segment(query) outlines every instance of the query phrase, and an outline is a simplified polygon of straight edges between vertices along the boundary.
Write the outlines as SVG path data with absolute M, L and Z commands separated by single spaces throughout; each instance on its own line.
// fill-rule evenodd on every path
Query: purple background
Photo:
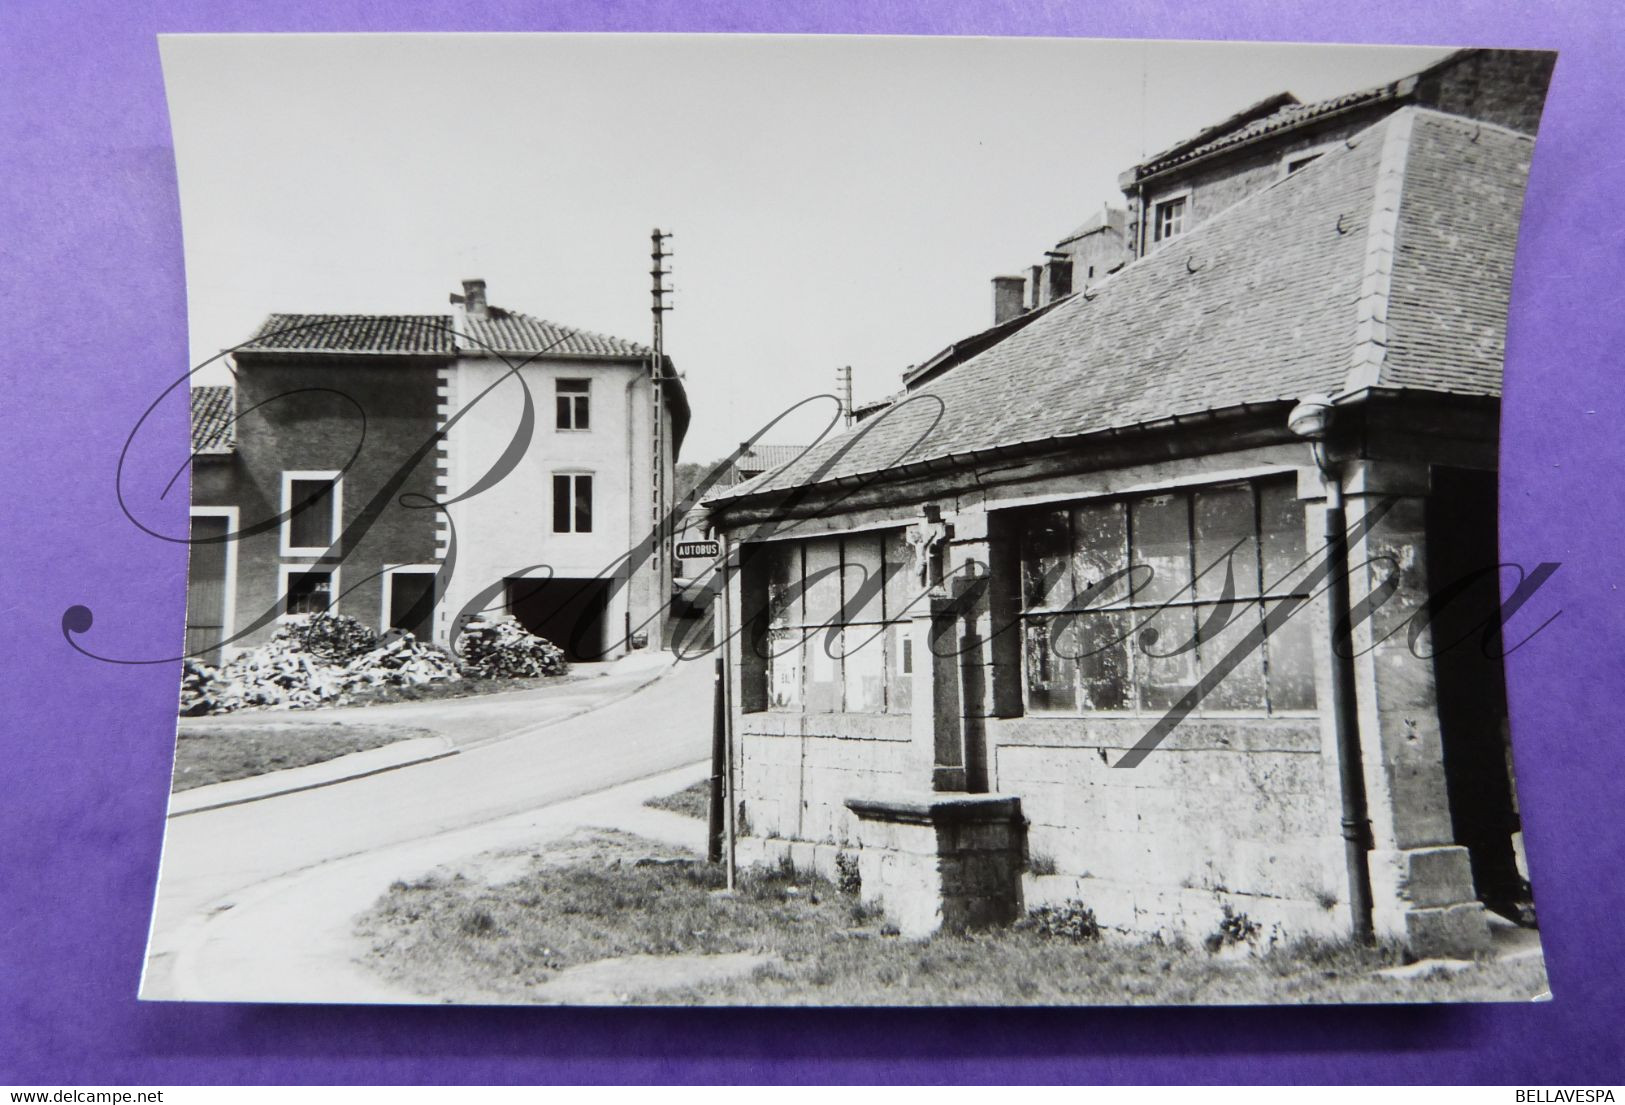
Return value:
M 0 6 L 0 352 L 6 391 L 4 545 L 5 691 L 0 781 L 0 1083 L 727 1081 L 1619 1081 L 1625 981 L 1620 704 L 1625 688 L 1622 546 L 1620 338 L 1624 281 L 1621 17 L 1609 0 L 1557 4 L 1455 3 L 1448 12 L 1406 0 L 1166 3 L 926 4 L 831 0 L 794 9 L 715 0 L 693 7 L 642 0 L 563 6 L 314 0 L 285 3 L 62 3 L 13 0 Z M 84 646 L 127 658 L 178 653 L 184 594 L 184 549 L 143 535 L 121 515 L 113 477 L 126 433 L 187 362 L 184 280 L 175 175 L 155 35 L 163 31 L 592 30 L 1008 34 L 1544 46 L 1562 51 L 1537 149 L 1519 258 L 1508 354 L 1502 481 L 1504 559 L 1564 564 L 1521 617 L 1527 627 L 1562 609 L 1547 631 L 1508 660 L 1518 774 L 1555 1002 L 1520 1006 L 1258 1010 L 596 1011 L 142 1005 L 135 996 L 160 845 L 178 677 L 175 664 L 120 666 L 85 660 L 64 642 L 59 619 L 75 603 L 96 612 Z M 179 401 L 161 406 L 141 465 L 182 463 L 185 413 Z M 181 533 L 183 496 L 153 514 Z M 1057 111 L 1057 140 L 1079 124 Z

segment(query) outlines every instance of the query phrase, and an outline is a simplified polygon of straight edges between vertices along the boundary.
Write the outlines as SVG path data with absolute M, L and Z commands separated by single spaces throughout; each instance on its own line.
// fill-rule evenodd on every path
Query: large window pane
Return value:
M 1085 710 L 1124 710 L 1131 706 L 1131 691 L 1127 633 L 1133 617 L 1129 612 L 1088 612 L 1074 617 L 1078 652 L 1076 662 L 1080 679 L 1080 704 Z
M 593 528 L 593 481 L 591 475 L 579 475 L 574 477 L 575 498 L 574 511 L 574 533 L 591 533 Z
M 799 629 L 771 629 L 762 643 L 767 651 L 766 666 L 769 705 L 771 709 L 788 710 L 800 710 L 802 701 L 802 670 L 803 632 Z
M 840 629 L 812 628 L 806 631 L 803 653 L 805 669 L 803 674 L 804 708 L 808 713 L 838 712 L 842 707 L 842 663 L 841 658 L 843 633 Z
M 1150 497 L 1135 501 L 1131 508 L 1133 564 L 1145 566 L 1134 576 L 1138 589 L 1133 598 L 1138 603 L 1158 604 L 1175 598 L 1188 599 L 1192 597 L 1190 560 L 1192 551 L 1187 496 L 1179 494 Z
M 913 682 L 913 648 L 910 625 L 906 623 L 887 625 L 885 638 L 888 675 L 886 685 L 887 711 L 893 713 L 907 713 L 911 711 Z
M 1029 711 L 1037 713 L 1074 711 L 1077 707 L 1077 657 L 1078 648 L 1073 618 L 1032 617 L 1025 622 L 1026 669 L 1028 690 L 1027 703 Z
M 841 543 L 839 538 L 822 538 L 804 542 L 804 607 L 804 625 L 838 625 L 841 602 Z
M 555 475 L 552 480 L 553 496 L 553 532 L 565 533 L 570 532 L 572 515 L 571 502 L 571 478 L 567 475 Z
M 844 709 L 849 712 L 881 712 L 885 706 L 886 657 L 885 652 L 885 627 L 878 624 L 847 626 L 841 635 L 840 649 L 844 673 L 845 699 Z
M 768 616 L 770 626 L 777 628 L 789 625 L 800 625 L 802 621 L 801 578 L 802 549 L 799 542 L 778 542 L 769 545 L 766 552 L 768 567 Z
M 1133 659 L 1140 708 L 1151 710 L 1165 710 L 1181 698 L 1194 684 L 1196 676 L 1196 649 L 1188 647 L 1194 638 L 1195 624 L 1192 609 L 1188 607 L 1172 607 L 1158 611 L 1139 611 L 1134 614 Z
M 333 481 L 329 479 L 310 480 L 295 479 L 290 481 L 290 507 L 294 512 L 289 522 L 289 545 L 294 548 L 324 549 L 330 546 L 334 540 L 333 521 Z
M 884 570 L 885 574 L 884 613 L 887 620 L 908 619 L 915 611 L 915 602 L 923 591 L 915 570 L 912 553 L 902 530 L 892 530 L 885 533 L 883 539 Z
M 289 574 L 285 613 L 292 615 L 316 614 L 329 610 L 332 602 L 332 574 L 327 571 L 308 571 Z
M 1219 600 L 1224 597 L 1227 575 L 1231 583 L 1230 597 L 1252 597 L 1258 594 L 1258 549 L 1253 491 L 1247 486 L 1197 491 L 1194 498 L 1196 594 L 1198 598 Z
M 1261 615 L 1260 606 L 1255 602 L 1240 602 L 1222 605 L 1203 605 L 1196 608 L 1199 639 L 1198 659 L 1203 677 L 1231 659 L 1232 653 L 1242 650 L 1220 682 L 1210 691 L 1201 704 L 1202 708 L 1224 710 L 1261 709 L 1265 708 L 1264 652 L 1262 639 L 1247 644 L 1247 635 L 1259 629 Z
M 1073 533 L 1072 566 L 1075 595 L 1074 609 L 1093 609 L 1127 600 L 1131 579 L 1127 576 L 1128 560 L 1126 511 L 1122 503 L 1089 504 L 1072 512 Z
M 1032 515 L 1023 536 L 1023 555 L 1022 560 L 1024 608 L 1030 610 L 1053 610 L 1065 608 L 1072 600 L 1070 564 L 1071 541 L 1069 515 L 1064 509 Z
M 883 620 L 883 589 L 884 583 L 881 539 L 878 534 L 864 534 L 846 538 L 844 542 L 842 572 L 842 621 L 848 624 L 858 622 L 879 622 Z
M 1306 555 L 1305 544 L 1306 519 L 1303 503 L 1297 496 L 1295 483 L 1290 479 L 1263 483 L 1259 489 L 1261 526 L 1263 535 L 1263 582 L 1267 593 L 1280 594 L 1298 590 L 1307 571 L 1302 565 Z
M 1273 711 L 1314 709 L 1316 703 L 1314 676 L 1312 631 L 1313 609 L 1306 603 L 1297 607 L 1282 625 L 1269 634 L 1266 643 L 1270 707 Z M 1266 612 L 1272 612 L 1284 605 L 1281 601 L 1266 604 Z

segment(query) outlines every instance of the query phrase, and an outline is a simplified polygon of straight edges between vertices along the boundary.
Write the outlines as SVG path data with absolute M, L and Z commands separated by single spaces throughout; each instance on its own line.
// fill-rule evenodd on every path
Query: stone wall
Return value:
M 1023 718 L 990 722 L 994 790 L 1020 796 L 1028 822 L 1033 878 L 1028 904 L 1075 898 L 1094 910 L 1101 924 L 1124 933 L 1178 935 L 1197 940 L 1215 932 L 1226 907 L 1260 924 L 1262 939 L 1334 935 L 1347 927 L 1346 887 L 1334 790 L 1329 790 L 1318 719 L 1188 720 L 1160 747 L 1132 770 L 1112 766 L 1149 726 L 1146 719 Z

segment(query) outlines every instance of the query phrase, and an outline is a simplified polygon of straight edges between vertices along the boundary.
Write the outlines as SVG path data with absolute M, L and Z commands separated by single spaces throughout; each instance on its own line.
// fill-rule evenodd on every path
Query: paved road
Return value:
M 498 741 L 468 745 L 456 756 L 336 785 L 173 819 L 168 822 L 143 998 L 248 997 L 233 978 L 208 977 L 207 963 L 232 964 L 232 955 L 199 952 L 233 925 L 248 932 L 250 912 L 266 918 L 273 900 L 282 931 L 305 924 L 332 937 L 347 930 L 359 883 L 342 871 L 365 871 L 369 878 L 409 876 L 472 848 L 484 848 L 529 830 L 564 831 L 582 818 L 605 813 L 604 802 L 590 796 L 662 773 L 698 778 L 710 747 L 712 665 L 686 661 L 630 696 L 608 678 L 580 684 L 599 691 L 599 706 L 534 729 Z M 275 976 L 276 963 L 255 963 L 260 975 Z M 176 962 L 187 964 L 184 978 L 177 977 Z

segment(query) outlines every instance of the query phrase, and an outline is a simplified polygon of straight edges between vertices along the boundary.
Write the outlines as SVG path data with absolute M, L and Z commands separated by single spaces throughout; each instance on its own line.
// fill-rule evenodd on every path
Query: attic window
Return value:
M 1183 233 L 1187 203 L 1186 195 L 1158 202 L 1154 207 L 1153 224 L 1154 241 L 1160 243 Z
M 1294 173 L 1305 167 L 1320 157 L 1336 144 L 1332 143 L 1307 149 L 1302 149 L 1288 153 L 1281 160 L 1281 176 L 1285 177 Z

